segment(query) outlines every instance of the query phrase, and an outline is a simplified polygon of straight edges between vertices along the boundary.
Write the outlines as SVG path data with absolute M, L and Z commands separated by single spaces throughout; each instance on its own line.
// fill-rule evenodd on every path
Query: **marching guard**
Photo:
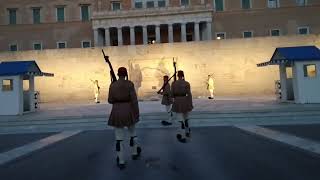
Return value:
M 137 97 L 134 86 L 132 82 L 128 80 L 128 76 L 127 69 L 121 66 L 118 70 L 119 79 L 111 83 L 109 90 L 108 102 L 112 105 L 112 110 L 109 118 L 108 125 L 114 127 L 115 131 L 116 144 L 117 164 L 120 169 L 125 169 L 126 165 L 124 157 L 124 146 L 123 142 L 125 137 L 125 127 L 127 127 L 129 132 L 130 140 L 129 144 L 131 148 L 132 154 L 132 159 L 134 160 L 138 159 L 141 153 L 141 149 L 137 142 L 137 136 L 135 130 L 135 125 L 139 120 L 139 110 Z
M 189 114 L 192 110 L 193 109 L 192 96 L 191 92 L 190 83 L 185 80 L 183 71 L 178 71 L 178 80 L 173 82 L 171 87 L 173 88 L 171 89 L 173 98 L 174 99 L 172 107 L 172 111 L 176 113 L 177 120 L 179 121 L 180 125 L 178 129 L 177 137 L 178 141 L 183 143 L 187 142 L 187 137 L 188 139 L 191 135 L 191 130 L 189 126 Z
M 162 125 L 166 126 L 171 125 L 172 125 L 172 112 L 171 110 L 173 101 L 171 93 L 170 84 L 168 83 L 169 79 L 169 78 L 166 74 L 163 78 L 164 82 L 164 86 L 163 90 L 158 93 L 164 96 L 162 98 L 161 104 L 165 106 L 167 114 L 168 120 L 163 120 L 161 121 Z

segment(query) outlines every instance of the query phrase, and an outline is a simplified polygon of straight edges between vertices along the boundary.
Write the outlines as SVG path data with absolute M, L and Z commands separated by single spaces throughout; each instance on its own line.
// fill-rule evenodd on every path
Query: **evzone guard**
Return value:
M 168 118 L 167 120 L 163 120 L 161 121 L 162 125 L 166 126 L 171 125 L 172 125 L 173 121 L 172 116 L 173 116 L 172 111 L 172 106 L 173 100 L 171 91 L 170 87 L 170 83 L 169 83 L 172 78 L 174 78 L 174 81 L 176 81 L 176 73 L 177 75 L 176 68 L 176 62 L 174 57 L 173 60 L 174 73 L 170 78 L 166 75 L 163 77 L 164 83 L 160 90 L 156 93 L 163 95 L 161 103 L 163 105 L 165 105 L 166 110 Z
M 213 75 L 208 75 L 207 85 L 207 89 L 210 93 L 210 97 L 209 95 L 208 99 L 214 99 L 214 91 L 215 87 L 214 84 Z
M 108 103 L 112 104 L 112 108 L 108 123 L 108 125 L 114 127 L 115 132 L 116 148 L 116 160 L 117 164 L 120 169 L 125 169 L 126 165 L 124 157 L 124 152 L 125 128 L 128 127 L 128 133 L 130 137 L 129 144 L 131 148 L 132 158 L 134 160 L 138 159 L 141 154 L 141 148 L 137 142 L 137 137 L 135 129 L 135 125 L 139 120 L 139 109 L 137 97 L 134 86 L 132 82 L 128 80 L 128 76 L 127 69 L 121 66 L 118 70 L 118 75 L 119 79 L 117 80 L 114 73 L 110 62 L 107 56 L 104 55 L 105 58 L 110 67 L 111 71 L 112 82 L 109 89 Z
M 94 80 L 94 81 L 90 79 L 93 84 L 94 88 L 94 91 L 95 103 L 100 103 L 99 97 L 100 95 L 100 87 L 98 81 L 99 80 Z
M 177 136 L 178 141 L 183 143 L 187 142 L 187 137 L 188 139 L 191 135 L 191 130 L 189 124 L 189 113 L 192 111 L 193 107 L 191 90 L 189 82 L 185 80 L 183 71 L 178 71 L 178 80 L 173 82 L 171 87 L 173 88 L 171 90 L 173 98 L 174 99 L 172 107 L 172 111 L 176 113 L 177 120 L 179 121 L 180 125 L 178 129 Z
M 171 90 L 169 82 L 169 78 L 166 74 L 163 78 L 164 82 L 163 88 L 159 89 L 161 90 L 157 93 L 162 95 L 162 99 L 161 104 L 164 105 L 167 113 L 167 120 L 163 120 L 161 121 L 162 125 L 166 126 L 171 125 L 172 125 L 172 112 L 171 110 L 173 101 L 171 93 Z

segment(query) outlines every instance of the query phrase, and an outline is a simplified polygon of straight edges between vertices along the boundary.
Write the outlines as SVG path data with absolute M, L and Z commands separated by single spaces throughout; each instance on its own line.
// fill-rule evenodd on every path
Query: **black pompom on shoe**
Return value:
M 132 155 L 132 160 L 138 160 L 140 158 L 142 150 L 141 147 L 137 147 L 137 154 L 136 155 Z
M 191 137 L 191 133 L 186 133 L 186 137 L 190 138 Z
M 120 164 L 119 161 L 119 157 L 116 158 L 117 166 L 118 166 L 120 170 L 122 170 L 126 168 L 126 164 L 124 163 L 125 164 Z
M 126 164 L 118 164 L 119 169 L 122 170 L 126 168 Z
M 172 123 L 168 122 L 163 120 L 162 122 L 161 120 L 162 125 L 167 126 L 172 125 Z
M 177 136 L 176 136 L 179 142 L 184 143 L 188 142 L 186 140 L 186 138 L 182 138 L 182 135 L 181 134 L 177 134 Z

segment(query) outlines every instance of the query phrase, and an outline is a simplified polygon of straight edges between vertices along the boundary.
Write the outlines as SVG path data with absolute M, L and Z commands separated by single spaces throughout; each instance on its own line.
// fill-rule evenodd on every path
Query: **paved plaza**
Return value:
M 192 127 L 192 136 L 186 145 L 175 140 L 176 126 L 163 127 L 160 122 L 165 116 L 165 109 L 159 105 L 159 101 L 140 102 L 141 118 L 137 132 L 143 151 L 141 158 L 135 161 L 131 160 L 128 148 L 126 152 L 127 168 L 121 171 L 115 164 L 115 154 L 114 135 L 112 130 L 106 126 L 106 119 L 110 111 L 110 105 L 84 102 L 72 104 L 42 104 L 39 112 L 22 116 L 0 116 L 0 179 L 11 180 L 57 180 L 95 180 L 110 179 L 114 180 L 139 179 L 145 180 L 180 179 L 191 180 L 195 179 L 242 180 L 270 179 L 289 180 L 318 180 L 320 176 L 318 169 L 320 165 L 320 105 L 279 104 L 270 97 L 256 98 L 232 98 L 219 98 L 213 101 L 205 99 L 194 99 L 195 109 L 191 115 Z M 129 148 L 127 139 L 124 144 Z

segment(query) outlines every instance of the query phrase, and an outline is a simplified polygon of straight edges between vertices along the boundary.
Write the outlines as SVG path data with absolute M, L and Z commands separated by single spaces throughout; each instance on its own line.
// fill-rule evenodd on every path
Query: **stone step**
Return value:
M 190 119 L 194 121 L 204 119 L 213 119 L 211 120 L 219 119 L 227 121 L 230 119 L 232 120 L 241 119 L 258 119 L 265 118 L 272 119 L 285 118 L 289 118 L 320 117 L 320 111 L 307 111 L 305 112 L 276 112 L 260 113 L 254 112 L 256 113 L 217 113 L 205 112 L 201 113 L 197 112 L 190 115 Z M 44 125 L 48 125 L 71 124 L 78 124 L 85 123 L 83 124 L 100 123 L 107 123 L 107 117 L 102 117 L 100 118 L 72 118 L 60 119 L 38 120 L 27 120 L 21 121 L 23 120 L 15 121 L 0 121 L 0 128 L 15 126 L 23 126 Z M 141 122 L 149 121 L 153 121 L 158 122 L 167 118 L 165 111 L 164 113 L 150 114 L 141 116 Z
M 283 124 L 316 123 L 320 123 L 320 116 L 284 116 L 280 117 L 252 117 L 230 118 L 213 118 L 191 119 L 189 124 L 193 127 L 220 126 L 223 126 L 245 124 L 270 125 L 275 124 Z M 111 129 L 110 128 L 105 121 L 78 122 L 64 121 L 66 122 L 54 124 L 38 124 L 28 125 L 6 126 L 2 126 L 0 129 L 0 134 L 20 132 L 53 132 L 58 131 L 79 129 L 86 130 Z M 160 120 L 144 120 L 138 123 L 137 128 L 165 128 L 161 125 Z M 177 127 L 177 123 L 173 126 L 173 127 Z
M 316 113 L 320 114 L 320 108 L 318 107 L 309 107 L 305 106 L 288 108 L 289 107 L 285 106 L 282 108 L 272 109 L 248 110 L 249 109 L 241 110 L 225 110 L 221 111 L 217 110 L 207 111 L 194 111 L 190 114 L 193 116 L 202 115 L 211 115 L 213 114 L 217 116 L 219 115 L 222 116 L 230 116 L 240 114 L 246 114 L 252 116 L 263 114 L 270 114 L 277 113 L 281 114 L 296 113 L 306 113 L 304 114 L 312 113 Z M 39 113 L 29 114 L 22 116 L 0 116 L 0 123 L 8 122 L 23 121 L 35 121 L 50 120 L 81 119 L 87 119 L 104 118 L 108 118 L 108 114 L 91 115 L 69 116 L 59 115 L 55 116 L 47 114 L 41 114 L 41 112 Z M 155 112 L 151 113 L 147 113 L 141 114 L 142 117 L 151 118 L 155 116 L 166 116 L 166 112 Z

